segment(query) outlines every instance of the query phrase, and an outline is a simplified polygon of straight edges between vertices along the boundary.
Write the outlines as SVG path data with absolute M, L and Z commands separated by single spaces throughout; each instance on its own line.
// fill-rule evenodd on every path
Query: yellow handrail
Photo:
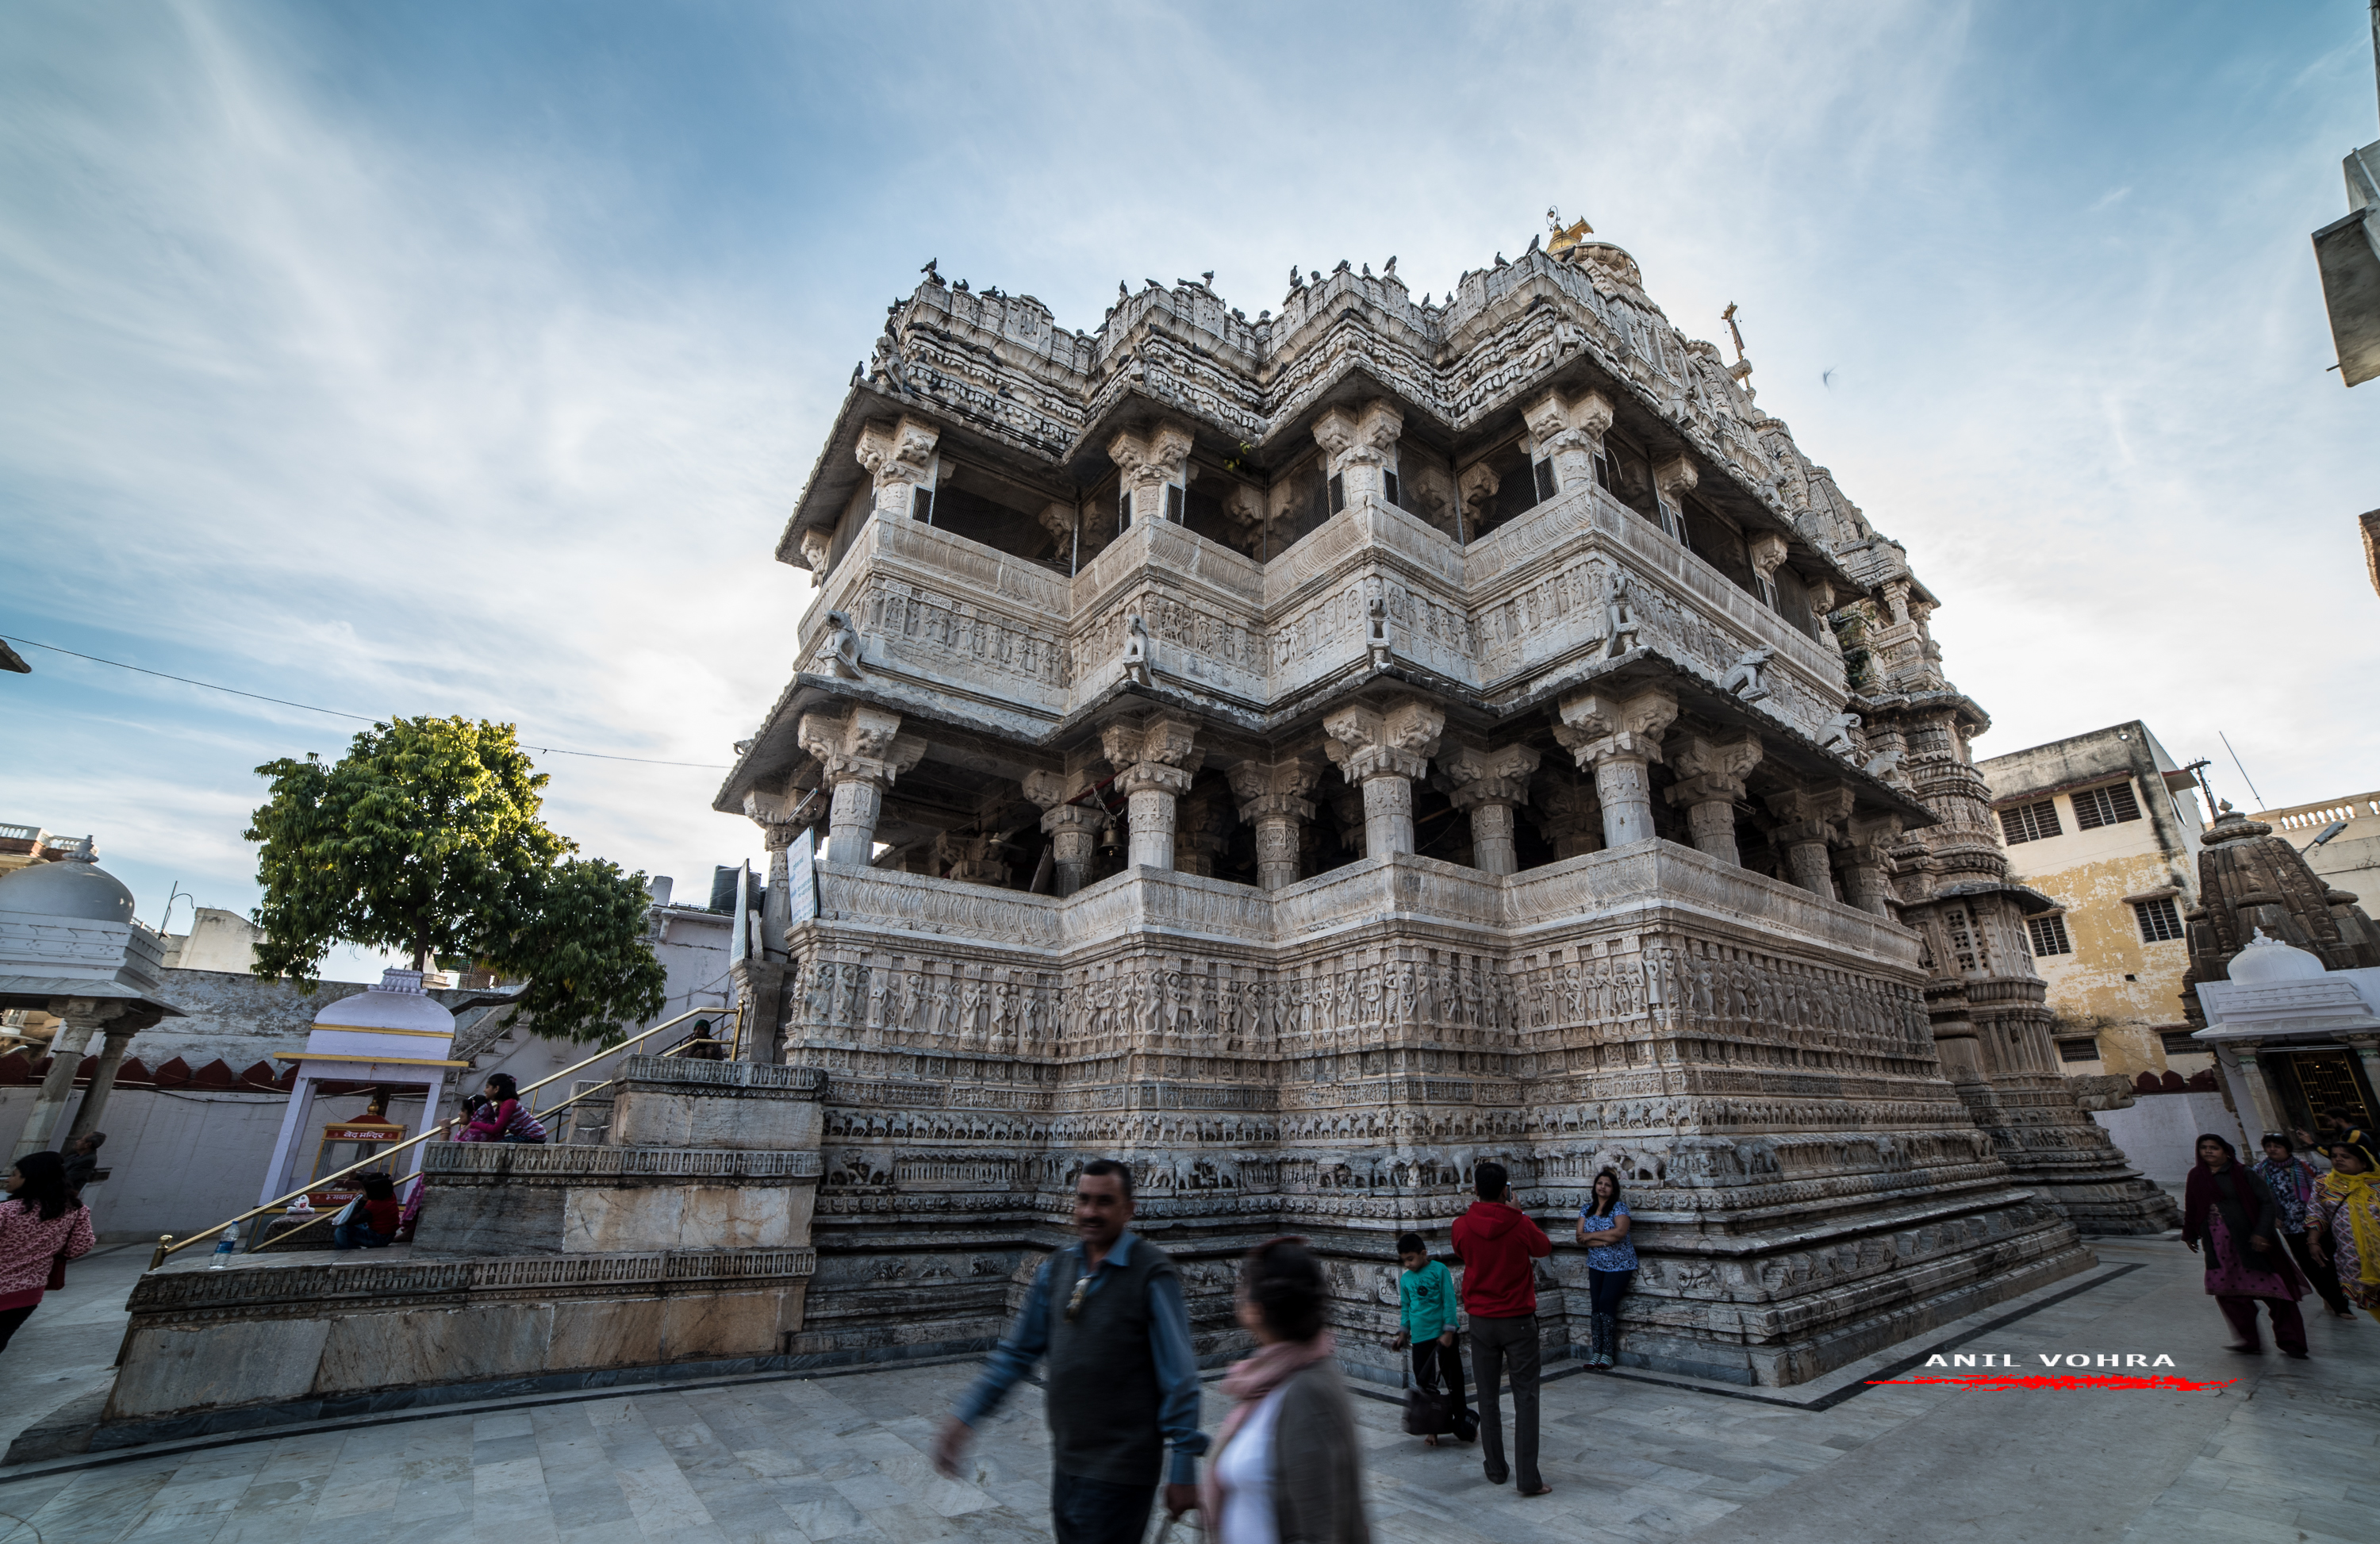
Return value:
M 204 1232 L 176 1242 L 172 1234 L 162 1234 L 148 1269 L 156 1270 L 173 1254 L 235 1225 L 284 1206 L 299 1196 L 363 1169 L 380 1164 L 396 1154 L 444 1133 L 464 1117 L 457 1113 L 433 1128 L 330 1174 L 313 1177 L 298 1189 L 244 1212 Z M 699 1015 L 733 1014 L 737 1017 L 739 1033 L 743 1010 L 740 1005 L 730 1009 L 707 1008 L 694 1009 L 628 1038 L 517 1091 L 524 1096 Z M 564 1101 L 565 1105 L 586 1096 L 582 1093 Z

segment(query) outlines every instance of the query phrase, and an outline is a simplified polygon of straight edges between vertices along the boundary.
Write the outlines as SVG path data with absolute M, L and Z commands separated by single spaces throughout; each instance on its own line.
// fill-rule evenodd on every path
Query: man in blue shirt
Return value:
M 1137 1544 L 1145 1531 L 1161 1469 L 1169 1514 L 1196 1507 L 1196 1460 L 1208 1445 L 1198 1428 L 1199 1385 L 1181 1280 L 1166 1252 L 1128 1231 L 1134 1210 L 1131 1170 L 1122 1162 L 1102 1159 L 1087 1164 L 1076 1182 L 1074 1210 L 1078 1241 L 1052 1253 L 1037 1274 L 1017 1319 L 937 1438 L 933 1460 L 940 1472 L 954 1478 L 973 1430 L 1035 1365 L 1046 1356 L 1045 1408 L 1052 1440 L 1051 1514 L 1056 1544 Z

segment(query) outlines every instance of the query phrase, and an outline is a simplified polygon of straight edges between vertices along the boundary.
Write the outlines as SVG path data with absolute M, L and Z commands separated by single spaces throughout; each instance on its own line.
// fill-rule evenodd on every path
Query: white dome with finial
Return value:
M 2232 982 L 2256 984 L 2324 977 L 2326 969 L 2316 955 L 2268 936 L 2259 927 L 2251 942 L 2230 960 L 2227 975 Z

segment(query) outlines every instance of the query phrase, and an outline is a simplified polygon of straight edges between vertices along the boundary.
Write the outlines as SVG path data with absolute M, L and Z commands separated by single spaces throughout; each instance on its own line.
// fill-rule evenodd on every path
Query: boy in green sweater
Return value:
M 1401 1331 L 1393 1344 L 1398 1351 L 1410 1347 L 1415 1381 L 1423 1389 L 1438 1392 L 1442 1386 L 1451 1392 L 1454 1413 L 1454 1435 L 1463 1441 L 1472 1441 L 1476 1429 L 1476 1416 L 1468 1407 L 1457 1333 L 1457 1301 L 1452 1277 L 1444 1263 L 1430 1258 L 1421 1235 L 1408 1231 L 1396 1242 L 1402 1271 L 1400 1279 Z M 1425 1437 L 1428 1445 L 1437 1446 L 1437 1436 Z

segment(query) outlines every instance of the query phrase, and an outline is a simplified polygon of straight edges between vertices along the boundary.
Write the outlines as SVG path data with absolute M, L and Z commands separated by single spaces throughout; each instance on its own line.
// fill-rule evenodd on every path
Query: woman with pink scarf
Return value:
M 1200 1498 L 1200 1514 L 1217 1544 L 1370 1544 L 1361 1489 L 1360 1453 L 1350 1399 L 1331 1357 L 1335 1343 L 1323 1318 L 1327 1291 L 1321 1268 L 1301 1238 L 1284 1236 L 1257 1246 L 1244 1263 L 1237 1294 L 1237 1319 L 1259 1343 L 1257 1352 L 1234 1366 L 1221 1381 L 1222 1392 L 1233 1400 L 1209 1457 Z

